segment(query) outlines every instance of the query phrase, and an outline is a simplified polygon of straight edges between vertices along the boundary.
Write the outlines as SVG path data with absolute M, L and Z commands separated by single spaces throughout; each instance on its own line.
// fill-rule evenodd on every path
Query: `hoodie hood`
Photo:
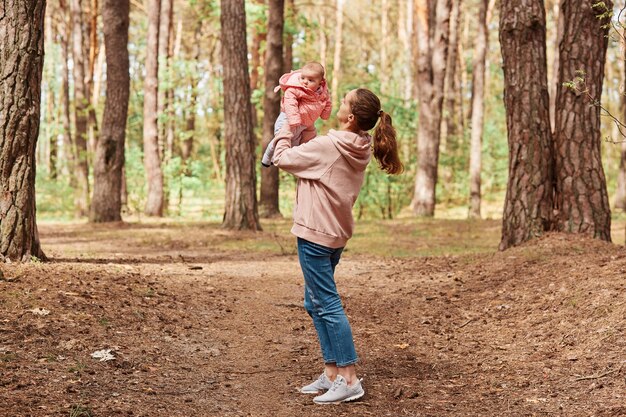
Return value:
M 323 78 L 317 91 L 312 91 L 306 88 L 301 85 L 300 80 L 301 70 L 296 70 L 289 73 L 286 73 L 281 76 L 279 80 L 279 86 L 275 87 L 274 91 L 277 92 L 282 89 L 284 91 L 288 88 L 296 88 L 301 90 L 305 93 L 312 95 L 315 94 L 321 95 L 321 99 L 325 100 L 329 100 L 329 92 L 326 84 L 326 80 Z
M 372 138 L 367 132 L 362 136 L 352 132 L 344 131 L 330 130 L 327 135 L 336 140 L 332 141 L 339 153 L 345 157 L 351 167 L 358 171 L 364 171 L 369 163 L 371 156 L 371 150 Z

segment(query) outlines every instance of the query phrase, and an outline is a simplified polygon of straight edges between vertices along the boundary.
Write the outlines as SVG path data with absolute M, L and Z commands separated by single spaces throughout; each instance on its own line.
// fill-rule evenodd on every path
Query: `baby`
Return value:
M 319 117 L 326 120 L 330 117 L 332 106 L 329 93 L 324 77 L 324 67 L 316 62 L 309 62 L 301 69 L 283 75 L 280 79 L 280 84 L 274 91 L 281 89 L 285 92 L 281 102 L 281 112 L 275 123 L 274 132 L 275 135 L 286 121 L 293 133 L 292 146 L 296 146 L 307 142 L 316 136 L 314 124 Z M 261 162 L 264 167 L 270 167 L 274 151 L 276 138 L 270 141 L 266 149 Z

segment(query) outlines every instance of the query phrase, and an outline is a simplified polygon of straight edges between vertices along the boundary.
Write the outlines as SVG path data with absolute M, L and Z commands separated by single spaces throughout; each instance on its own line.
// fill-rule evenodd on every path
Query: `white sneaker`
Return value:
M 361 380 L 357 380 L 352 386 L 348 386 L 346 379 L 342 376 L 338 375 L 329 390 L 324 394 L 314 398 L 314 402 L 318 404 L 334 404 L 352 401 L 361 398 L 365 393 L 365 392 L 361 384 Z
M 333 382 L 328 379 L 324 371 L 316 381 L 301 388 L 300 392 L 304 394 L 319 394 L 320 391 L 330 389 L 333 383 Z

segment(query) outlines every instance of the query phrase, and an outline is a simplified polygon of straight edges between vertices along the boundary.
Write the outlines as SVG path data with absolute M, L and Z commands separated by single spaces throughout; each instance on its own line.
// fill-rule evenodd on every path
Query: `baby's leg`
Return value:
M 268 167 L 271 165 L 271 161 L 273 157 L 275 146 L 276 139 L 274 137 L 269 143 L 264 153 L 262 158 L 261 163 L 264 167 Z M 275 123 L 274 130 L 274 135 L 278 134 L 277 133 L 286 121 L 286 114 L 283 112 L 281 112 L 278 117 Z

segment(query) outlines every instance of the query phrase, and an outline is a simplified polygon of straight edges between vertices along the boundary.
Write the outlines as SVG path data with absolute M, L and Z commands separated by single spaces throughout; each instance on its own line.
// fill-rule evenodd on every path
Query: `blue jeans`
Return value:
M 303 272 L 305 283 L 304 306 L 307 312 L 311 317 L 318 335 L 324 362 L 328 364 L 333 363 L 340 367 L 350 365 L 358 362 L 350 326 L 337 291 L 334 276 L 335 267 L 339 262 L 343 248 L 333 249 L 299 238 L 297 242 L 299 260 Z

